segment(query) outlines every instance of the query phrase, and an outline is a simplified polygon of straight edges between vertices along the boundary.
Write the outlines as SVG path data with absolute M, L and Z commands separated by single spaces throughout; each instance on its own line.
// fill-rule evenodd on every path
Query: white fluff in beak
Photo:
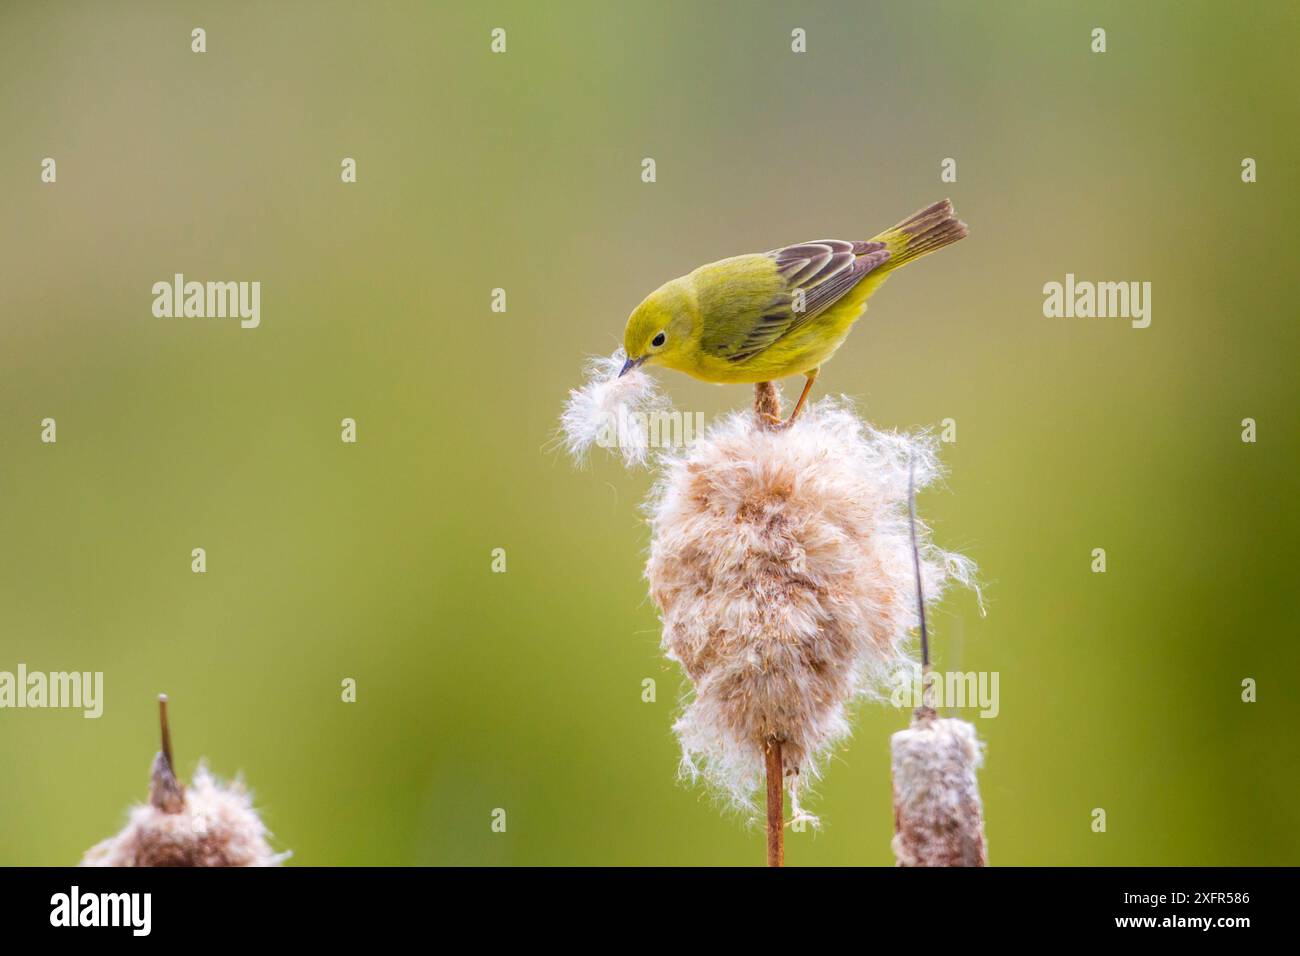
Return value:
M 652 449 L 650 424 L 655 415 L 667 415 L 672 407 L 652 376 L 634 366 L 622 374 L 627 357 L 621 349 L 610 356 L 594 358 L 586 365 L 587 381 L 581 388 L 571 390 L 561 417 L 562 439 L 567 452 L 578 463 L 584 463 L 593 444 L 621 456 L 624 466 L 630 468 L 648 464 Z

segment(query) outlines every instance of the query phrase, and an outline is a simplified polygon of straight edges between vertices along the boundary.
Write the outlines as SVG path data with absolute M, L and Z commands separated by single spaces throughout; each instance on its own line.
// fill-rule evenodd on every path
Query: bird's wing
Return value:
M 732 362 L 745 361 L 761 352 L 786 335 L 812 321 L 845 295 L 870 272 L 889 259 L 890 254 L 883 242 L 852 242 L 841 240 L 820 240 L 775 249 L 765 255 L 775 263 L 778 280 L 778 291 L 768 304 L 743 322 L 733 324 L 727 331 L 726 341 L 704 342 L 706 348 Z

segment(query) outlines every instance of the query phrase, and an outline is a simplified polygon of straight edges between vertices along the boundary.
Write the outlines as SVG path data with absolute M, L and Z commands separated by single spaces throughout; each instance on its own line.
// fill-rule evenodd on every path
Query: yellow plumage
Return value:
M 946 199 L 922 210 L 866 242 L 831 240 L 802 243 L 759 254 L 742 255 L 705 265 L 658 288 L 633 311 L 625 330 L 626 369 L 647 363 L 676 369 L 706 381 L 722 383 L 754 383 L 801 373 L 812 379 L 843 342 L 872 294 L 897 267 L 966 236 L 966 226 L 956 218 Z

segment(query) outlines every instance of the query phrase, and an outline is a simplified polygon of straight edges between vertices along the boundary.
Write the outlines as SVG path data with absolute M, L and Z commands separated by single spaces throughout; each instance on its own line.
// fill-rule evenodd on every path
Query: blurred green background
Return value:
M 641 573 L 648 536 L 638 508 L 651 479 L 603 459 L 581 472 L 546 447 L 586 355 L 612 352 L 630 309 L 656 285 L 711 259 L 815 237 L 863 238 L 948 194 L 973 235 L 887 284 L 818 387 L 851 395 L 879 426 L 911 428 L 956 419 L 947 486 L 920 499 L 940 543 L 980 562 L 990 610 L 982 619 L 971 594 L 951 595 L 934 621 L 940 666 L 1001 673 L 1001 714 L 976 723 L 989 748 L 981 780 L 993 864 L 1296 864 L 1300 858 L 1295 556 L 1297 448 L 1297 7 L 1292 3 L 842 3 L 6 3 L 0 14 L 0 670 L 104 670 L 106 713 L 0 710 L 0 863 L 67 864 L 116 829 L 145 788 L 156 741 L 155 693 L 170 693 L 178 764 L 246 776 L 268 824 L 296 864 L 759 864 L 762 836 L 708 793 L 675 780 L 678 670 L 664 661 Z M 867 704 L 810 803 L 825 828 L 789 837 L 789 864 L 892 864 L 888 737 L 907 713 Z M 151 285 L 178 272 L 194 279 L 261 281 L 262 327 L 151 316 Z M 1082 279 L 1151 281 L 1153 321 L 1043 318 L 1041 286 L 1070 272 Z M 749 401 L 749 391 L 658 373 L 679 408 L 714 415 Z M 339 420 L 358 420 L 359 444 L 340 443 Z M 58 419 L 58 444 L 38 441 L 43 417 Z M 489 53 L 491 28 L 507 29 L 507 54 Z M 1259 161 L 1259 183 L 1240 182 L 1242 157 Z M 358 183 L 340 183 L 341 158 L 357 158 Z M 193 547 L 207 548 L 208 573 L 190 573 Z M 1092 548 L 1107 549 L 1108 573 L 1090 573 Z M 1094 26 L 1108 30 L 1108 53 L 1089 51 Z M 1244 677 L 1258 680 L 1258 704 L 1239 701 Z M 58 184 L 39 182 L 45 156 L 57 159 Z M 507 289 L 508 313 L 489 311 L 492 288 Z M 189 52 L 194 26 L 206 28 L 208 53 Z M 943 158 L 958 160 L 958 182 L 938 181 Z M 1258 443 L 1240 441 L 1242 418 L 1258 420 Z M 358 680 L 358 702 L 340 702 L 342 678 Z M 642 157 L 657 160 L 658 182 L 640 182 Z M 1090 831 L 1092 808 L 1107 809 L 1108 833 Z M 658 680 L 658 702 L 641 703 L 642 678 Z M 793 28 L 807 30 L 808 53 L 790 52 Z M 508 573 L 490 573 L 496 547 L 507 549 Z M 508 811 L 507 833 L 490 832 L 495 807 Z

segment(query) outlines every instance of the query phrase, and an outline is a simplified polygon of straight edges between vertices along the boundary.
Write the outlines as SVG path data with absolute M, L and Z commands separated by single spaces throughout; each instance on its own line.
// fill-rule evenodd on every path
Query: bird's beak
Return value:
M 620 377 L 643 364 L 646 360 L 646 356 L 634 359 L 628 358 L 617 376 Z

